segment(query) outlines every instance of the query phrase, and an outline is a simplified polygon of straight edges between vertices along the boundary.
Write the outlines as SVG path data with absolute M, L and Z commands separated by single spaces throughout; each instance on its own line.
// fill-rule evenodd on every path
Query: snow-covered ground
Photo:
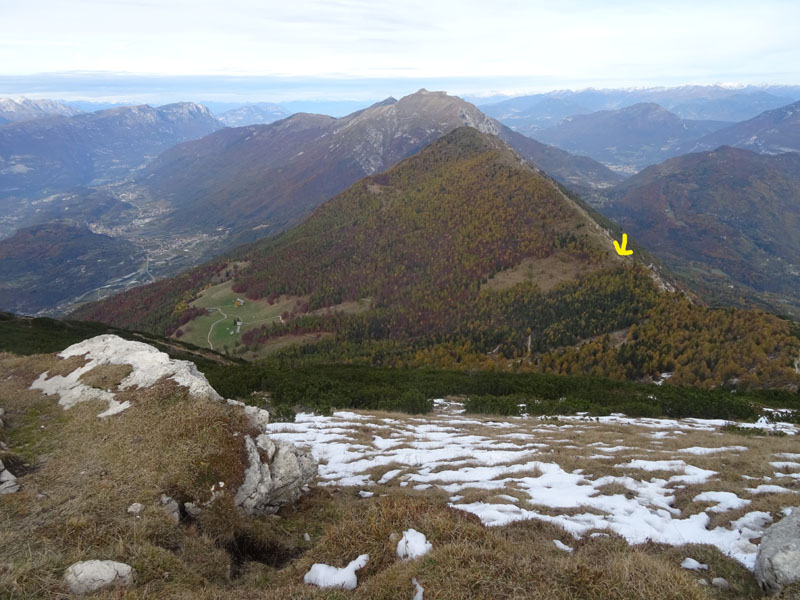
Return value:
M 675 545 L 690 543 L 712 544 L 752 570 L 757 548 L 753 542 L 773 520 L 767 511 L 741 511 L 762 494 L 794 492 L 784 486 L 800 477 L 796 471 L 795 455 L 768 457 L 770 476 L 741 473 L 741 493 L 708 490 L 721 472 L 708 466 L 710 462 L 752 451 L 744 444 L 675 445 L 700 432 L 712 441 L 725 421 L 694 419 L 635 419 L 617 415 L 608 417 L 510 418 L 500 420 L 463 414 L 455 404 L 438 401 L 436 413 L 418 417 L 341 411 L 327 417 L 299 413 L 295 422 L 269 424 L 270 436 L 309 448 L 319 463 L 319 485 L 351 486 L 380 495 L 392 485 L 447 495 L 451 506 L 475 514 L 487 525 L 502 525 L 521 519 L 540 519 L 558 524 L 577 537 L 611 530 L 635 544 L 650 540 Z M 685 515 L 675 505 L 676 493 L 692 486 L 704 486 L 691 496 L 705 510 Z M 796 435 L 796 425 L 763 423 L 759 426 Z M 779 482 L 782 486 L 750 483 L 751 479 Z M 729 521 L 719 524 L 725 512 L 738 510 Z

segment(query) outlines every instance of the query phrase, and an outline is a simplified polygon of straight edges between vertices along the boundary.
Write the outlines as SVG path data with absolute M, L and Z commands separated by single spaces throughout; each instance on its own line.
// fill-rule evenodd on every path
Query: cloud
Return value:
M 764 0 L 759 3 L 725 0 L 655 2 L 648 0 L 563 0 L 557 3 L 541 0 L 407 0 L 403 2 L 296 0 L 292 2 L 233 0 L 223 3 L 206 0 L 165 0 L 161 2 L 105 0 L 66 2 L 59 0 L 32 0 L 0 6 L 0 74 L 15 75 L 76 70 L 171 75 L 241 75 L 314 79 L 347 78 L 437 80 L 470 78 L 496 82 L 555 81 L 557 87 L 617 82 L 625 86 L 690 81 L 800 82 L 800 44 L 795 28 L 800 19 L 800 2 L 789 0 Z

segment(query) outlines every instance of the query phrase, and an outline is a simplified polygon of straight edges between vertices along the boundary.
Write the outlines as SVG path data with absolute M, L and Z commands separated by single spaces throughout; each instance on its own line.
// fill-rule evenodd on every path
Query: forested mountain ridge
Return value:
M 765 155 L 738 148 L 722 147 L 712 151 L 679 156 L 645 170 L 610 191 L 611 202 L 603 212 L 618 221 L 622 227 L 682 276 L 708 300 L 715 304 L 743 306 L 754 302 L 777 313 L 800 316 L 800 229 L 800 154 Z
M 194 304 L 206 294 L 224 287 L 253 306 L 290 305 L 280 318 L 245 326 L 238 338 L 231 330 L 230 351 L 254 358 L 272 345 L 311 336 L 317 343 L 296 351 L 312 359 L 398 365 L 426 365 L 582 373 L 637 379 L 675 370 L 675 381 L 714 385 L 747 376 L 750 384 L 796 385 L 797 375 L 791 365 L 800 344 L 789 332 L 789 323 L 762 313 L 708 313 L 704 307 L 693 307 L 682 295 L 661 291 L 647 267 L 648 254 L 637 247 L 633 257 L 617 256 L 610 236 L 579 201 L 568 198 L 551 180 L 536 172 L 498 138 L 461 127 L 384 173 L 365 178 L 316 210 L 306 222 L 274 238 L 264 239 L 170 280 L 158 282 L 79 309 L 77 316 L 120 326 L 178 334 L 208 312 Z M 754 361 L 732 350 L 756 339 L 770 352 Z M 658 317 L 667 322 L 640 337 L 641 328 Z M 708 349 L 725 361 L 706 363 Z

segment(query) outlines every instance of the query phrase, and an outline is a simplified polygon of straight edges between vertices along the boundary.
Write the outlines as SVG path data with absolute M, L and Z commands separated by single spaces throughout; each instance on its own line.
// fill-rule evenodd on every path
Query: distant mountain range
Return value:
M 70 222 L 52 222 L 19 230 L 13 236 L 0 241 L 0 310 L 33 314 L 43 309 L 50 309 L 66 301 L 71 301 L 91 288 L 103 285 L 110 279 L 123 276 L 137 269 L 137 263 L 145 259 L 140 251 L 128 241 L 94 233 L 84 226 Z
M 681 148 L 682 152 L 694 152 L 714 149 L 720 146 L 725 145 L 748 149 L 758 153 L 776 154 L 784 152 L 800 152 L 800 102 L 796 102 L 789 105 L 765 112 L 749 120 L 726 127 L 702 137 L 694 142 L 685 144 Z
M 640 103 L 656 103 L 684 119 L 738 122 L 751 118 L 764 111 L 784 106 L 800 99 L 800 86 L 749 86 L 738 88 L 719 86 L 690 86 L 665 88 L 565 90 L 517 97 L 490 104 L 480 104 L 481 110 L 515 130 L 535 138 L 538 130 L 555 125 L 565 117 L 607 110 L 616 110 Z
M 566 117 L 556 125 L 535 132 L 536 139 L 576 154 L 589 156 L 620 172 L 634 173 L 648 166 L 662 161 L 675 155 L 679 147 L 729 125 L 728 123 L 715 121 L 699 121 L 683 119 L 654 103 L 640 103 L 622 109 L 594 112 L 589 114 Z
M 82 185 L 105 182 L 124 177 L 160 152 L 177 143 L 204 136 L 222 127 L 206 108 L 192 103 L 180 103 L 154 108 L 145 105 L 125 107 L 67 117 L 59 116 L 38 119 L 4 126 L 0 131 L 0 209 L 4 208 L 4 199 L 35 198 Z
M 0 98 L 0 126 L 4 123 L 20 122 L 50 116 L 73 116 L 81 113 L 82 111 L 61 102 L 45 99 L 34 99 L 22 98 L 16 99 L 4 98 Z
M 290 114 L 282 105 L 271 103 L 258 103 L 254 104 L 249 104 L 226 111 L 218 115 L 218 119 L 227 126 L 232 127 L 238 127 L 257 124 L 268 124 L 290 116 Z
M 753 302 L 779 313 L 788 313 L 800 318 L 800 160 L 800 153 L 789 153 L 772 156 L 729 147 L 722 147 L 712 151 L 684 155 L 646 169 L 610 191 L 612 203 L 603 209 L 604 213 L 618 221 L 624 230 L 663 260 L 707 299 L 717 304 L 746 305 Z

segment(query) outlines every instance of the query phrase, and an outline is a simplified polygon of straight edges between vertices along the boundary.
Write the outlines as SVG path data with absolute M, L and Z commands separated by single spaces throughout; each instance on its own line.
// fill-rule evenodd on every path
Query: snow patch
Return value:
M 433 546 L 427 540 L 425 535 L 413 529 L 409 529 L 403 533 L 401 540 L 398 543 L 396 550 L 397 556 L 403 560 L 412 560 L 423 556 L 432 550 Z
M 315 563 L 305 575 L 304 580 L 305 583 L 315 585 L 322 588 L 342 588 L 348 590 L 356 589 L 357 583 L 356 571 L 364 567 L 367 563 L 369 559 L 369 554 L 362 554 L 343 568 L 338 568 L 320 563 Z
M 686 557 L 682 562 L 680 566 L 685 569 L 697 571 L 702 570 L 708 570 L 708 565 L 701 563 L 696 560 L 689 557 Z

